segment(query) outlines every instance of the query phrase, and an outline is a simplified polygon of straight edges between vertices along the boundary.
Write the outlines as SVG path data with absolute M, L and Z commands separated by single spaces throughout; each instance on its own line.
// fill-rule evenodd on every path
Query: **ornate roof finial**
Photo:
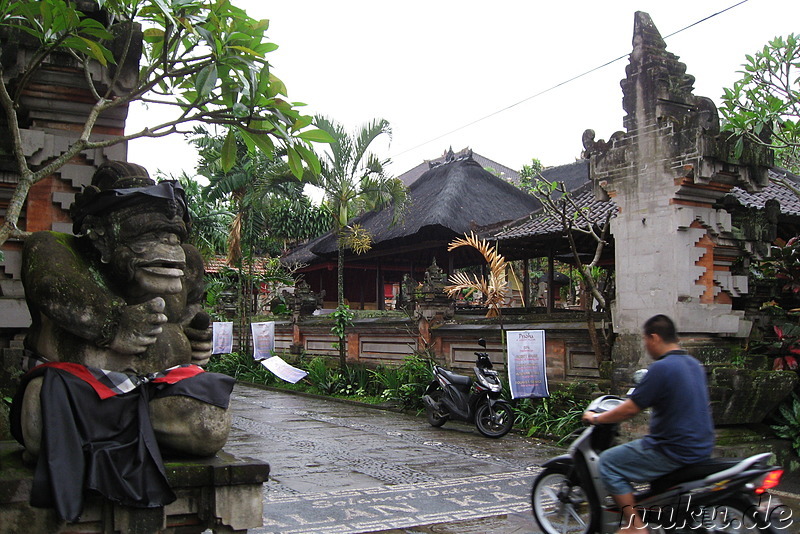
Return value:
M 693 93 L 694 77 L 686 74 L 686 65 L 675 55 L 667 51 L 665 42 L 649 15 L 643 12 L 636 12 L 634 25 L 633 46 L 629 64 L 626 68 L 626 78 L 621 83 L 623 91 L 623 108 L 627 114 L 623 122 L 628 132 L 640 128 L 644 124 L 665 116 L 680 120 L 695 107 L 696 102 Z

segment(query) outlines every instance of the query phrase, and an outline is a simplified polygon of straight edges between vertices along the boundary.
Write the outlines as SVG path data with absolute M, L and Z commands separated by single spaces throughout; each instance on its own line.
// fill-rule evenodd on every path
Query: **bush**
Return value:
M 270 385 L 274 383 L 278 380 L 273 374 L 261 365 L 250 356 L 239 353 L 213 355 L 206 367 L 206 371 L 226 374 L 236 379 L 266 385 Z
M 406 357 L 400 366 L 380 366 L 376 369 L 371 369 L 364 365 L 356 364 L 342 368 L 330 367 L 328 359 L 322 356 L 315 356 L 308 361 L 305 354 L 292 364 L 307 371 L 308 375 L 304 381 L 294 386 L 284 382 L 248 356 L 235 353 L 212 356 L 207 371 L 223 373 L 240 380 L 266 385 L 309 391 L 318 394 L 354 397 L 371 402 L 391 401 L 406 409 L 419 410 L 423 408 L 422 396 L 432 376 L 431 370 L 432 362 L 428 359 L 417 354 Z
M 349 396 L 357 396 L 361 397 L 369 395 L 375 395 L 378 393 L 376 385 L 371 379 L 370 371 L 363 365 L 350 365 L 339 371 L 339 384 L 336 393 L 340 395 Z
M 259 364 L 252 359 L 254 358 L 238 353 L 213 355 L 205 369 L 210 372 L 222 373 L 238 379 L 241 374 L 254 369 Z
M 525 399 L 520 402 L 515 409 L 516 414 L 515 425 L 527 431 L 527 436 L 540 435 L 548 437 L 554 436 L 560 438 L 559 443 L 563 441 L 582 425 L 581 418 L 584 411 L 585 401 L 576 395 L 577 383 L 567 384 L 563 389 L 552 391 L 550 398 L 534 399 Z
M 338 370 L 328 368 L 326 360 L 322 357 L 314 357 L 307 365 L 305 369 L 308 373 L 307 379 L 313 384 L 313 388 L 319 393 L 325 395 L 329 395 L 335 393 L 340 382 L 340 376 Z
M 411 409 L 420 410 L 424 408 L 422 397 L 428 384 L 432 378 L 432 365 L 431 361 L 416 354 L 406 357 L 401 365 L 397 367 L 391 366 L 380 366 L 371 373 L 382 388 L 381 397 L 398 403 L 405 409 Z
M 800 455 L 800 398 L 797 393 L 793 393 L 792 399 L 788 399 L 780 405 L 774 417 L 776 424 L 771 427 L 775 432 L 778 437 L 790 440 L 793 448 L 796 454 Z

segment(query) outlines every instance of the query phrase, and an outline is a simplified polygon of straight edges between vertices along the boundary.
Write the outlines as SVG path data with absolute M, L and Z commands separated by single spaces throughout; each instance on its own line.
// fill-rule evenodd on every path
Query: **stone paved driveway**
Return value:
M 237 384 L 232 399 L 233 427 L 226 451 L 238 456 L 250 456 L 270 463 L 270 479 L 264 486 L 264 526 L 250 533 L 292 533 L 337 534 L 381 532 L 385 534 L 528 534 L 540 532 L 532 518 L 528 494 L 541 462 L 564 451 L 548 442 L 512 433 L 496 441 L 480 435 L 474 427 L 452 422 L 439 429 L 430 427 L 424 418 L 367 407 L 263 389 Z M 789 475 L 775 493 L 800 519 L 800 483 Z
M 530 511 L 529 492 L 540 463 L 562 451 L 548 443 L 512 433 L 498 440 L 482 437 L 474 427 L 450 422 L 440 429 L 430 427 L 424 418 L 359 406 L 256 388 L 237 384 L 232 400 L 234 426 L 225 451 L 241 456 L 250 456 L 271 464 L 270 480 L 264 486 L 264 527 L 250 531 L 256 533 L 282 533 L 447 532 L 537 532 Z

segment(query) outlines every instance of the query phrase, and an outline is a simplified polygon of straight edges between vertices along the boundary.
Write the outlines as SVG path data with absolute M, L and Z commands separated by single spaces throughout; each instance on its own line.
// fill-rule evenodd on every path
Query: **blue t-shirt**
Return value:
M 645 378 L 636 388 L 630 397 L 640 409 L 653 408 L 650 423 L 650 432 L 644 439 L 645 447 L 654 448 L 672 460 L 685 464 L 695 463 L 709 458 L 714 446 L 715 435 L 710 406 L 705 370 L 697 360 L 684 351 L 670 351 L 651 365 Z

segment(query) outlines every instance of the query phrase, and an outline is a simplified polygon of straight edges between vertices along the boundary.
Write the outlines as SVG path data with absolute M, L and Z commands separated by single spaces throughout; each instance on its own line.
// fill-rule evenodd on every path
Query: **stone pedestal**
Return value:
M 761 423 L 772 410 L 785 398 L 790 395 L 798 381 L 797 374 L 791 371 L 761 371 L 724 367 L 712 369 L 709 381 L 709 387 L 715 425 L 745 425 Z
M 53 509 L 33 508 L 28 504 L 34 470 L 22 463 L 22 447 L 15 442 L 0 442 L 0 532 L 32 532 L 63 533 L 71 532 L 113 534 L 185 534 L 200 533 L 209 529 L 215 533 L 243 532 L 262 525 L 262 484 L 268 477 L 269 465 L 249 458 L 237 458 L 222 451 L 210 459 L 164 459 L 169 482 L 178 499 L 164 508 L 143 509 L 121 506 L 95 495 L 87 496 L 84 512 L 78 524 L 70 524 L 60 520 Z

